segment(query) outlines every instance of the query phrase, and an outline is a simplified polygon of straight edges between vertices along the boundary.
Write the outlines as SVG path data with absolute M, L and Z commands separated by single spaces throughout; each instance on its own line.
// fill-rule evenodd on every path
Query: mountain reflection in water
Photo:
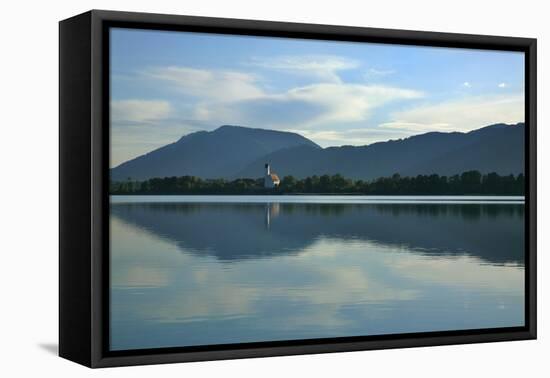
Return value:
M 199 254 L 210 254 L 222 261 L 228 261 L 299 253 L 312 244 L 320 237 L 348 240 L 361 240 L 396 246 L 402 246 L 411 251 L 435 255 L 464 254 L 476 256 L 490 263 L 512 263 L 523 264 L 524 223 L 524 206 L 516 204 L 315 204 L 273 203 L 261 204 L 209 203 L 136 203 L 112 205 L 111 215 L 160 237 L 176 243 L 181 249 Z
M 153 203 L 111 203 L 110 270 L 110 348 L 116 350 L 384 334 L 520 326 L 524 324 L 524 205 L 505 203 L 436 203 L 432 204 L 398 203 Z

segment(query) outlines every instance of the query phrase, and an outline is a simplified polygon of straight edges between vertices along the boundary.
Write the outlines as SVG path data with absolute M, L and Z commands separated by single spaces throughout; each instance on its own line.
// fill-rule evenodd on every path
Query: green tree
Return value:
M 296 180 L 293 176 L 289 175 L 284 177 L 280 184 L 281 191 L 282 190 L 286 192 L 294 192 L 296 188 L 297 181 Z

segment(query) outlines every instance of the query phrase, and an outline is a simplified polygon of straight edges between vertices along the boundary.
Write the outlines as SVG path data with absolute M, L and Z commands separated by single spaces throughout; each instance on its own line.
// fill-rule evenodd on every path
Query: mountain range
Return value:
M 514 125 L 496 124 L 468 132 L 431 132 L 400 139 L 360 146 L 321 147 L 312 141 L 296 133 L 226 125 L 209 132 L 201 131 L 186 135 L 177 141 L 121 164 L 111 170 L 111 179 L 115 181 L 131 180 L 141 180 L 157 177 L 182 176 L 188 175 L 208 179 L 220 178 L 229 179 L 262 177 L 264 173 L 264 164 L 269 163 L 274 171 L 281 177 L 291 175 L 297 178 L 327 174 L 340 174 L 347 178 L 369 180 L 398 173 L 403 176 L 414 176 L 421 174 L 453 175 L 470 170 L 477 170 L 483 173 L 495 172 L 501 175 L 524 173 L 524 141 L 525 127 L 522 122 Z

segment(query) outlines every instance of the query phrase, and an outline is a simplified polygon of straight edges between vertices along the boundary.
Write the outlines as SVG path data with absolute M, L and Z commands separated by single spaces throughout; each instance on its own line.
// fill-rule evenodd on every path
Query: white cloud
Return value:
M 427 104 L 392 114 L 392 121 L 379 125 L 383 128 L 408 130 L 412 132 L 443 131 L 468 131 L 496 123 L 515 123 L 524 121 L 524 99 L 522 95 L 513 96 L 480 96 L 434 104 Z
M 218 100 L 224 100 L 229 99 L 236 100 L 240 100 L 257 97 L 263 94 L 262 90 L 257 85 L 257 77 L 251 74 L 236 71 L 224 70 L 208 70 L 177 66 L 168 66 L 149 70 L 143 73 L 148 77 L 165 81 L 172 84 L 173 88 L 188 95 L 194 96 L 201 99 Z
M 467 88 L 471 88 L 472 86 L 470 82 L 464 82 L 462 85 Z
M 501 83 L 499 83 L 498 86 L 500 88 L 504 88 L 508 87 L 508 84 L 503 82 Z
M 258 67 L 286 72 L 304 76 L 313 77 L 324 82 L 340 83 L 341 80 L 337 73 L 339 71 L 357 68 L 359 64 L 357 61 L 342 57 L 327 55 L 309 55 L 307 56 L 284 56 L 268 59 L 263 59 L 257 58 L 253 60 L 252 65 Z
M 117 122 L 145 123 L 165 118 L 171 113 L 171 106 L 169 102 L 160 100 L 149 100 L 129 99 L 127 100 L 117 100 L 111 101 L 111 121 Z
M 344 123 L 363 121 L 368 119 L 373 109 L 394 101 L 416 99 L 423 96 L 422 92 L 394 87 L 336 83 L 323 83 L 294 88 L 280 94 L 264 95 L 241 101 L 210 103 L 202 103 L 196 108 L 195 116 L 203 120 L 213 120 L 221 118 L 228 122 L 251 124 L 274 128 L 307 128 L 315 126 L 330 124 L 338 125 Z
M 294 89 L 288 92 L 287 97 L 321 105 L 324 110 L 319 116 L 313 118 L 309 123 L 316 124 L 334 122 L 352 122 L 361 121 L 367 119 L 371 110 L 392 101 L 408 99 L 414 99 L 422 97 L 422 93 L 414 90 L 405 89 L 383 86 L 373 86 L 350 84 L 319 84 L 306 87 Z
M 269 93 L 263 90 L 261 78 L 253 74 L 235 71 L 198 69 L 189 67 L 179 66 L 152 68 L 142 73 L 145 78 L 165 81 L 171 89 L 196 98 L 193 102 L 186 100 L 179 104 L 172 100 L 174 105 L 187 107 L 188 117 L 212 124 L 230 123 L 275 128 L 303 128 L 332 123 L 358 122 L 368 119 L 373 109 L 394 101 L 422 98 L 423 93 L 415 90 L 379 85 L 345 84 L 336 75 L 336 71 L 355 68 L 357 63 L 350 60 L 332 56 L 301 57 L 281 57 L 268 61 L 256 61 L 256 65 L 273 69 L 287 70 L 326 79 L 326 81 L 293 88 L 277 93 Z
M 396 129 L 405 130 L 413 132 L 419 132 L 442 131 L 457 131 L 452 129 L 452 125 L 449 123 L 428 123 L 410 122 L 397 120 L 383 123 L 378 126 L 386 129 Z
M 366 145 L 380 141 L 385 141 L 389 139 L 405 138 L 411 134 L 407 130 L 395 129 L 375 129 L 366 127 L 362 128 L 341 130 L 336 130 L 332 129 L 328 130 L 300 129 L 289 129 L 284 131 L 295 132 L 309 139 L 313 140 L 322 147 L 349 145 Z

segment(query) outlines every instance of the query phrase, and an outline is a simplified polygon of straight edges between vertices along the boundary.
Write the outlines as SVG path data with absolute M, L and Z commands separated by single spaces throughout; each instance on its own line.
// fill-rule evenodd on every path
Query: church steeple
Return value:
M 266 188 L 272 189 L 280 185 L 280 180 L 277 174 L 271 172 L 270 166 L 269 162 L 265 164 L 264 186 Z

